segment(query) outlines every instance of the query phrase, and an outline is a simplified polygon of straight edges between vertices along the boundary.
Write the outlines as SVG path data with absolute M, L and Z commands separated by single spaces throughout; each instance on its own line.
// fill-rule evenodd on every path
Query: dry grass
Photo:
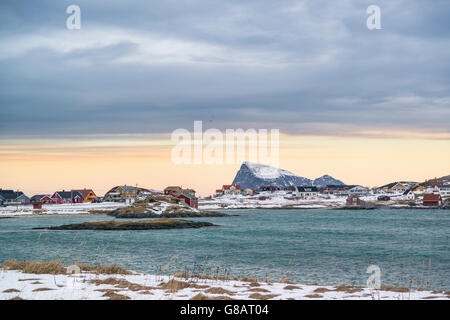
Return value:
M 103 295 L 103 297 L 109 297 L 109 300 L 128 300 L 131 298 L 125 295 L 118 294 L 113 290 L 111 290 L 106 292 Z
M 205 293 L 216 294 L 221 294 L 234 295 L 235 293 L 228 290 L 224 289 L 220 287 L 213 287 L 204 291 Z
M 34 274 L 66 274 L 66 268 L 62 264 L 57 261 L 43 262 L 35 262 L 23 261 L 9 260 L 4 263 L 1 267 L 6 270 L 17 270 L 21 271 L 25 273 Z
M 111 266 L 97 265 L 96 266 L 82 265 L 77 264 L 83 272 L 84 271 L 85 271 L 98 274 L 105 274 L 110 275 L 115 274 L 126 275 L 130 275 L 133 273 L 132 272 L 128 270 L 115 265 Z
M 405 287 L 398 287 L 391 285 L 382 285 L 380 289 L 381 290 L 385 291 L 398 292 L 409 292 L 410 290 L 409 288 Z
M 2 292 L 4 293 L 8 293 L 19 292 L 21 291 L 13 288 L 10 289 L 7 289 Z
M 214 298 L 210 297 L 207 296 L 200 293 L 196 295 L 191 298 L 190 300 L 214 300 Z
M 340 285 L 336 287 L 334 291 L 341 292 L 349 293 L 353 293 L 362 291 L 362 288 L 360 287 L 344 285 Z
M 170 293 L 176 292 L 183 289 L 191 287 L 190 286 L 190 284 L 186 282 L 182 281 L 174 280 L 176 279 L 172 279 L 167 282 L 163 283 L 162 282 L 159 286 L 163 289 L 167 290 L 167 292 L 172 292 Z
M 22 282 L 23 281 L 31 281 L 42 280 L 38 278 L 28 278 L 26 279 L 21 279 L 17 280 Z
M 30 284 L 37 285 L 41 284 L 43 283 L 39 281 L 35 281 Z
M 10 299 L 11 300 L 25 300 L 23 299 L 19 296 L 17 296 Z
M 249 292 L 266 292 L 264 293 L 270 292 L 269 290 L 262 288 L 254 288 L 246 290 Z
M 33 290 L 33 292 L 37 292 L 48 291 L 54 290 L 56 289 L 46 288 L 37 288 Z
M 324 296 L 317 294 L 309 294 L 311 295 L 306 295 L 303 297 L 310 298 L 321 298 Z
M 259 281 L 256 278 L 244 277 L 240 279 L 240 281 L 245 282 L 257 283 Z
M 258 293 L 254 293 L 250 295 L 249 294 L 249 298 L 259 300 L 266 300 L 271 299 L 278 296 L 279 295 L 273 294 L 264 295 L 259 293 Z
M 40 262 L 19 261 L 13 260 L 9 260 L 4 263 L 0 267 L 6 270 L 16 270 L 24 272 L 22 273 L 35 274 L 67 274 L 66 266 L 58 261 Z M 82 271 L 99 274 L 115 274 L 128 275 L 132 274 L 132 272 L 118 266 L 108 266 L 100 265 L 92 266 L 80 264 L 76 264 L 80 269 Z M 21 279 L 18 281 L 30 281 L 41 280 L 36 278 L 31 278 L 27 279 Z
M 213 298 L 215 299 L 213 300 L 234 300 L 234 299 L 228 296 L 218 296 Z
M 302 288 L 294 285 L 288 285 L 283 288 L 285 290 L 291 290 L 300 289 Z
M 256 282 L 252 282 L 248 285 L 251 287 L 259 287 L 260 285 L 260 283 Z
M 112 277 L 102 280 L 91 280 L 90 282 L 96 285 L 112 285 L 120 289 L 127 289 L 131 291 L 153 290 L 158 288 L 140 285 L 141 284 L 132 283 L 126 280 L 121 279 L 117 279 Z
M 334 291 L 326 288 L 318 288 L 313 291 L 316 293 L 323 293 L 331 291 Z

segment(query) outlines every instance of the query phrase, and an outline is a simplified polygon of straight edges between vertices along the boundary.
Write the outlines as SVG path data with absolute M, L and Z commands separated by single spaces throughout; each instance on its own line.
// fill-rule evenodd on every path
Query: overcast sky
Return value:
M 28 135 L 35 136 L 73 134 L 167 133 L 177 128 L 192 128 L 194 120 L 203 120 L 208 127 L 223 128 L 279 128 L 283 133 L 326 135 L 354 134 L 366 130 L 392 130 L 439 133 L 450 133 L 450 6 L 448 0 L 377 0 L 311 1 L 181 0 L 150 1 L 80 0 L 43 0 L 35 1 L 1 0 L 0 5 L 0 135 L 4 137 Z M 66 29 L 66 7 L 75 3 L 81 7 L 81 30 Z M 381 7 L 381 30 L 368 30 L 366 26 L 366 9 L 371 3 Z

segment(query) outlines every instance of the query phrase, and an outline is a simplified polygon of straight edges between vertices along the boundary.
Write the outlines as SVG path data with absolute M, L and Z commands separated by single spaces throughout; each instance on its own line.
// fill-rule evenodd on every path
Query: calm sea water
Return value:
M 169 273 L 177 271 L 197 272 L 200 268 L 207 273 L 238 276 L 270 277 L 273 281 L 286 276 L 297 282 L 330 285 L 344 284 L 364 285 L 367 280 L 366 268 L 373 263 L 381 268 L 381 281 L 386 284 L 405 285 L 412 280 L 412 287 L 428 287 L 450 290 L 450 211 L 440 210 L 369 210 L 365 211 L 321 210 L 268 210 L 246 211 L 232 211 L 240 216 L 233 217 L 201 219 L 215 223 L 218 227 L 198 229 L 135 231 L 34 231 L 30 228 L 111 219 L 104 217 L 39 217 L 0 219 L 0 262 L 11 259 L 40 261 L 62 258 L 69 262 L 116 264 L 136 271 Z

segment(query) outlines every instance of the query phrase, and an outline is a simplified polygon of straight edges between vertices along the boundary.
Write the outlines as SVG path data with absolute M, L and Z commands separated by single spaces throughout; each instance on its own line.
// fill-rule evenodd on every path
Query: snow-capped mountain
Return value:
M 266 165 L 259 164 L 245 161 L 241 166 L 232 183 L 234 185 L 240 185 L 242 190 L 249 188 L 257 191 L 261 186 L 268 185 L 281 187 L 292 186 L 308 186 L 315 185 L 313 186 L 336 185 L 343 185 L 344 183 L 328 175 L 323 176 L 314 180 L 298 176 L 286 170 Z
M 328 175 L 324 175 L 318 178 L 317 178 L 312 182 L 313 186 L 324 187 L 322 186 L 333 185 L 345 185 L 343 182 Z
M 234 179 L 232 185 L 240 185 L 243 190 L 248 188 L 257 190 L 264 185 L 272 185 L 280 187 L 289 186 L 311 185 L 312 181 L 308 178 L 300 177 L 288 171 L 270 166 L 248 162 L 244 162 L 241 166 Z

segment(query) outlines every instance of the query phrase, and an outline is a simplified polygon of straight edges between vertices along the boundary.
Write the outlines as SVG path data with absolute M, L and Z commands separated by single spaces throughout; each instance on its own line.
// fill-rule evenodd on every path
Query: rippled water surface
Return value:
M 239 216 L 202 219 L 198 220 L 213 222 L 217 227 L 198 229 L 132 231 L 37 231 L 30 228 L 80 222 L 113 219 L 108 217 L 36 217 L 0 219 L 0 262 L 11 259 L 40 261 L 63 258 L 68 262 L 116 264 L 137 271 L 171 273 L 177 271 L 197 272 L 200 268 L 205 273 L 240 276 L 268 277 L 274 280 L 288 277 L 294 281 L 307 283 L 364 285 L 367 279 L 366 268 L 374 263 L 382 269 L 381 282 L 418 287 L 429 287 L 450 290 L 450 211 L 436 210 L 266 210 L 246 211 L 232 211 Z

